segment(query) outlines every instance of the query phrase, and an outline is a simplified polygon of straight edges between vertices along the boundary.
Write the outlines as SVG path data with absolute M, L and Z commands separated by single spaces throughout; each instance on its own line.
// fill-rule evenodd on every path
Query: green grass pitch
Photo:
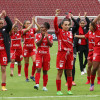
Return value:
M 35 82 L 34 82 L 30 79 L 30 82 L 25 82 L 24 69 L 24 59 L 22 62 L 22 75 L 20 78 L 17 74 L 17 65 L 15 65 L 14 72 L 14 76 L 12 77 L 10 77 L 10 63 L 7 67 L 7 87 L 8 91 L 0 91 L 0 99 L 3 100 L 34 100 L 32 99 L 37 100 L 95 100 L 100 99 L 100 85 L 97 85 L 97 78 L 95 81 L 95 91 L 90 92 L 89 90 L 90 84 L 88 85 L 85 84 L 86 80 L 86 74 L 82 76 L 81 75 L 79 67 L 78 57 L 77 56 L 76 65 L 76 70 L 75 81 L 77 85 L 78 86 L 73 86 L 72 89 L 73 95 L 69 96 L 68 94 L 67 96 L 67 87 L 65 85 L 65 80 L 64 73 L 62 77 L 62 82 L 61 87 L 62 91 L 64 94 L 64 95 L 59 97 L 59 96 L 56 95 L 56 76 L 57 72 L 56 67 L 56 56 L 58 45 L 57 47 L 57 42 L 54 42 L 54 44 L 52 48 L 50 49 L 51 59 L 51 67 L 48 73 L 49 78 L 47 88 L 48 88 L 48 92 L 46 92 L 42 91 L 43 83 L 43 79 L 42 77 L 43 75 L 41 71 L 40 85 L 39 90 L 34 90 L 34 88 Z M 30 78 L 32 68 L 32 61 L 30 58 L 29 67 L 29 76 Z M 16 98 L 11 98 L 11 97 L 15 97 Z M 1 78 L 0 81 L 1 83 Z

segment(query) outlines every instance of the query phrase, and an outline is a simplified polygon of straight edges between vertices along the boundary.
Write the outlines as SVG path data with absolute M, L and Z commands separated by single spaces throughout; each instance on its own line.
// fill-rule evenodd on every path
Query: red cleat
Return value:
M 90 84 L 90 81 L 88 81 L 84 84 Z

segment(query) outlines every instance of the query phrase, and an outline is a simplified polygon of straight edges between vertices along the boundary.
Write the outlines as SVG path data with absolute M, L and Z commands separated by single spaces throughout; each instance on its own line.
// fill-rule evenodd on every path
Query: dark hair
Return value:
M 14 28 L 17 27 L 18 29 L 18 25 L 15 25 Z
M 96 24 L 94 22 L 90 22 L 91 26 L 92 26 L 94 31 L 96 30 Z
M 63 25 L 65 21 L 69 21 L 69 22 L 71 26 L 71 20 L 67 18 L 64 18 L 61 23 L 61 25 Z
M 46 29 L 50 29 L 50 24 L 48 22 L 44 22 L 44 24 L 42 25 L 44 25 Z
M 86 21 L 82 19 L 81 18 L 80 23 L 83 21 L 85 22 Z
M 28 21 L 30 20 L 25 20 L 23 24 L 23 29 L 25 28 L 24 24 L 25 25 L 27 21 Z

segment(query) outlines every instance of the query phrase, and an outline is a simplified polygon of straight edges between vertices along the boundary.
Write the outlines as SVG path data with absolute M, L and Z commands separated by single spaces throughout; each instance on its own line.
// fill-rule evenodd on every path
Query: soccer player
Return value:
M 93 55 L 93 68 L 91 72 L 91 82 L 90 91 L 93 91 L 94 89 L 94 82 L 96 74 L 96 72 L 100 66 L 100 24 L 97 24 L 96 27 L 95 33 L 95 37 L 94 41 L 95 43 Z M 95 25 L 100 18 L 100 14 L 93 20 L 93 23 L 95 23 Z
M 84 38 L 88 39 L 89 44 L 88 42 L 89 45 L 89 50 L 88 57 L 87 60 L 88 58 L 88 63 L 87 76 L 87 80 L 86 84 L 89 84 L 90 82 L 91 71 L 93 60 L 93 51 L 94 45 L 95 33 L 94 32 L 96 28 L 95 24 L 92 22 L 91 21 L 89 28 L 90 31 L 86 34 L 84 35 L 75 35 L 75 37 L 80 38 Z M 100 79 L 99 81 L 100 75 L 98 74 L 98 78 L 97 76 L 98 82 L 96 83 L 100 84 Z M 98 73 L 100 72 L 100 69 L 98 69 Z
M 38 46 L 37 50 L 36 59 L 36 65 L 37 71 L 35 75 L 35 80 L 36 86 L 35 84 L 34 89 L 37 89 L 38 91 L 39 86 L 39 82 L 40 78 L 41 68 L 43 68 L 43 91 L 47 91 L 49 89 L 46 88 L 48 80 L 48 74 L 47 73 L 50 68 L 50 55 L 49 48 L 52 47 L 53 43 L 53 36 L 47 33 L 47 31 L 50 27 L 50 24 L 47 22 L 46 22 L 42 25 L 41 26 L 40 31 L 42 32 L 36 35 L 36 45 Z
M 2 91 L 6 91 L 7 90 L 6 87 L 6 67 L 8 62 L 10 62 L 10 43 L 9 39 L 10 41 L 9 36 L 10 38 L 9 33 L 11 31 L 12 27 L 12 23 L 10 19 L 6 14 L 6 12 L 4 9 L 0 15 L 0 60 L 1 69 L 2 75 L 1 73 L 2 77 L 2 82 L 1 87 L 2 85 Z M 7 24 L 8 25 L 4 26 L 4 20 L 5 18 L 5 20 Z M 2 17 L 1 19 L 2 15 L 4 18 L 4 19 Z
M 11 42 L 10 53 L 11 51 L 10 55 L 11 53 L 11 62 L 10 67 L 11 71 L 10 76 L 13 76 L 13 74 L 15 59 L 18 63 L 18 76 L 21 76 L 21 62 L 23 58 L 22 51 L 21 38 L 21 31 L 18 30 L 17 22 L 19 22 L 22 26 L 23 24 L 16 18 L 15 17 L 15 22 L 12 28 L 12 31 L 10 32 Z
M 85 68 L 87 63 L 88 49 L 88 44 L 86 39 L 79 39 L 77 44 L 78 48 L 79 61 L 80 65 L 81 75 L 84 75 L 86 73 L 86 69 Z M 78 32 L 75 34 L 80 35 L 84 35 L 88 32 L 89 28 L 90 21 L 88 17 L 87 18 L 87 14 L 85 11 L 84 16 L 87 23 L 85 26 L 85 21 L 80 19 L 80 12 L 79 15 L 79 19 L 78 17 L 77 21 L 79 24 L 80 25 L 79 28 Z M 85 57 L 84 65 L 83 62 L 83 53 Z
M 72 31 L 73 32 L 69 31 L 70 25 L 71 23 L 69 19 L 64 19 L 61 24 L 62 28 L 63 29 L 58 28 L 57 20 L 58 18 L 57 16 L 59 15 L 60 11 L 58 8 L 56 11 L 54 22 L 55 33 L 57 37 L 58 41 L 58 47 L 57 60 L 56 64 L 57 70 L 58 71 L 57 74 L 56 82 L 57 90 L 57 95 L 63 95 L 63 93 L 61 91 L 61 77 L 63 72 L 63 68 L 64 69 L 68 70 L 66 71 L 67 75 L 68 88 L 68 92 L 66 92 L 70 95 L 74 93 L 71 92 L 72 82 L 72 77 L 73 61 L 73 34 L 78 30 L 79 26 L 77 22 L 73 19 L 72 14 L 71 15 L 71 19 L 73 20 L 76 27 L 72 27 Z
M 29 20 L 25 20 L 23 26 L 24 29 L 22 31 L 22 36 L 24 40 L 23 47 L 23 53 L 25 64 L 24 69 L 26 80 L 26 82 L 29 82 L 28 75 L 28 71 L 29 61 L 29 57 L 31 57 L 33 62 L 33 66 L 35 70 L 36 68 L 35 67 L 35 63 L 36 49 L 34 41 L 35 35 L 35 33 L 39 31 L 40 30 L 40 26 L 35 22 L 35 18 L 33 16 L 32 21 L 32 22 L 31 24 Z M 32 28 L 33 24 L 36 24 L 38 28 L 36 29 L 37 28 Z M 32 78 L 34 78 L 33 76 Z

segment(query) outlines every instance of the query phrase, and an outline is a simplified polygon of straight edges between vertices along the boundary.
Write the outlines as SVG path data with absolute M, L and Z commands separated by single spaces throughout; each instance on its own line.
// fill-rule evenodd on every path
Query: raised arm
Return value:
M 80 38 L 85 38 L 85 35 L 75 35 L 74 37 L 79 38 L 82 39 Z
M 5 27 L 7 32 L 9 33 L 11 31 L 12 27 L 12 23 L 10 19 L 6 14 L 6 12 L 7 11 L 3 10 L 1 16 L 4 16 L 5 18 L 6 23 L 7 23 L 6 27 Z
M 36 32 L 40 31 L 40 26 L 35 20 L 34 18 L 34 24 L 38 25 L 37 26 Z
M 24 34 L 30 30 L 34 23 L 34 19 L 35 20 L 33 16 L 32 21 L 32 22 L 29 27 L 23 30 L 23 34 Z
M 76 21 L 77 21 L 78 25 L 80 21 L 80 14 L 79 12 L 79 16 Z
M 57 20 L 58 20 L 58 16 L 60 12 L 60 10 L 58 9 L 56 9 L 56 12 L 54 20 L 54 24 L 55 32 L 58 33 L 58 29 L 59 31 Z
M 87 12 L 85 12 L 84 15 L 85 19 L 87 23 L 86 28 L 89 29 L 90 20 L 89 19 L 87 16 Z
M 23 25 L 23 24 L 19 19 L 15 17 L 14 20 L 18 22 L 22 27 Z
M 97 23 L 97 22 L 100 17 L 100 13 L 93 21 L 93 23 Z

